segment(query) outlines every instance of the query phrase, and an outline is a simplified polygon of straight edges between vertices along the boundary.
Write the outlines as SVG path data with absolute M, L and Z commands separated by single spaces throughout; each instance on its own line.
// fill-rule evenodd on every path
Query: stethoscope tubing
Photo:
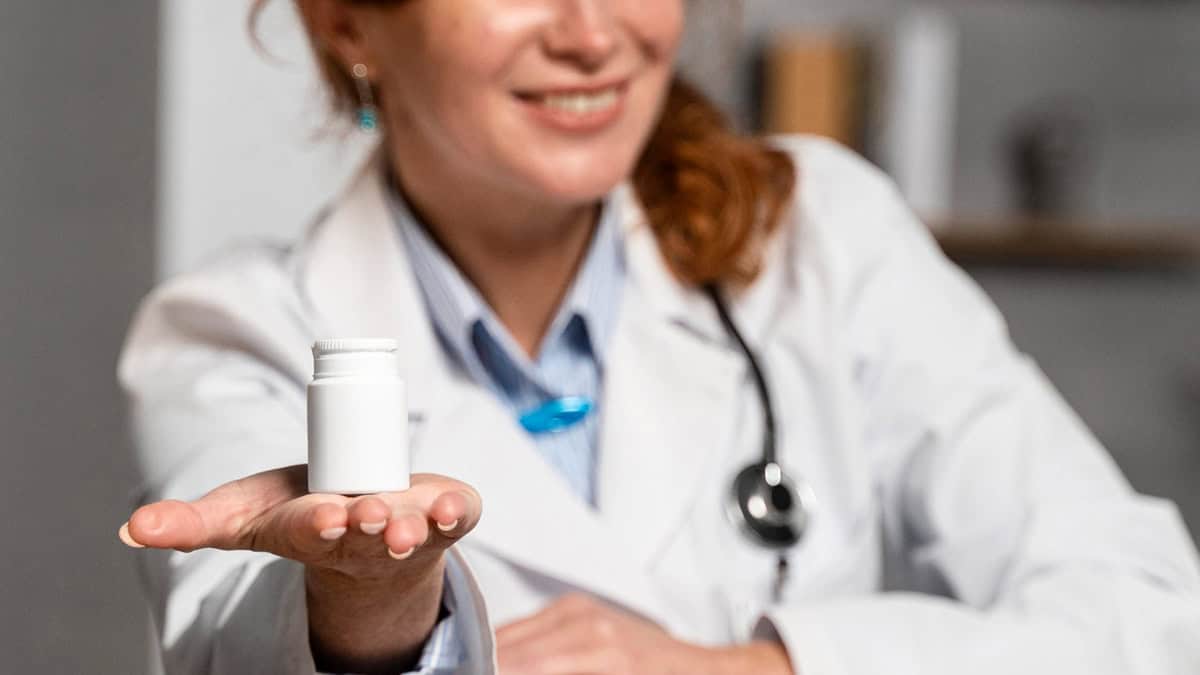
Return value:
M 777 553 L 775 580 L 771 590 L 772 601 L 780 603 L 789 575 L 788 551 L 798 545 L 806 533 L 815 499 L 808 484 L 802 480 L 793 481 L 778 463 L 776 417 L 768 383 L 761 363 L 737 326 L 717 284 L 703 285 L 703 290 L 712 302 L 722 325 L 744 356 L 751 372 L 763 417 L 763 435 L 761 461 L 743 468 L 733 479 L 730 491 L 727 514 L 741 532 L 757 545 Z

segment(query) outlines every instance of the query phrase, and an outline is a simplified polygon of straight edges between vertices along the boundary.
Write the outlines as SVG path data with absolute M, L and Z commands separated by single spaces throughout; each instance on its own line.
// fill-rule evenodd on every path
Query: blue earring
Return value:
M 378 112 L 374 100 L 371 83 L 368 77 L 369 72 L 365 64 L 358 63 L 353 66 L 352 73 L 359 97 L 359 106 L 356 112 L 356 121 L 360 130 L 368 133 L 376 131 L 379 125 Z

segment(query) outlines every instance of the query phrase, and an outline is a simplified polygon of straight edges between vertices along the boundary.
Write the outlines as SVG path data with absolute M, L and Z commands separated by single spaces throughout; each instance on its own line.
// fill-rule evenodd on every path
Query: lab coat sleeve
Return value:
M 1200 673 L 1200 577 L 1195 550 L 1173 504 L 1133 493 L 1107 454 L 1037 368 L 1012 346 L 999 313 L 968 277 L 944 258 L 926 229 L 913 217 L 889 181 L 843 151 L 822 150 L 834 179 L 847 194 L 821 205 L 829 225 L 828 248 L 847 340 L 853 346 L 866 449 L 874 467 L 887 547 L 905 562 L 908 591 L 781 605 L 759 623 L 759 634 L 781 638 L 800 675 L 1080 674 L 1179 675 Z
M 309 336 L 274 261 L 255 261 L 173 283 L 151 296 L 138 313 L 118 370 L 130 401 L 133 432 L 145 484 L 136 500 L 143 503 L 164 499 L 192 500 L 226 481 L 306 461 L 304 385 L 301 379 Z M 202 550 L 191 553 L 140 551 L 136 553 L 141 579 L 159 630 L 165 672 L 172 674 L 315 673 L 310 647 L 302 566 L 264 553 Z M 467 661 L 458 672 L 489 672 L 493 658 L 482 596 L 464 559 L 452 548 L 448 559 L 446 587 L 457 639 Z

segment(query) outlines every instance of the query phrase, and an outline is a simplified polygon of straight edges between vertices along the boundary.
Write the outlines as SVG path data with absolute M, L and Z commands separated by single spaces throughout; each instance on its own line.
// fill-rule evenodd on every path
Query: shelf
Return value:
M 1015 222 L 956 221 L 934 231 L 946 255 L 961 265 L 1087 267 L 1115 267 L 1182 266 L 1200 263 L 1200 226 L 1191 228 L 1196 235 L 1183 234 L 1188 229 L 1177 226 L 1165 227 L 1140 224 L 1117 227 L 1109 225 L 1101 228 L 1094 225 L 1046 220 L 1031 220 Z

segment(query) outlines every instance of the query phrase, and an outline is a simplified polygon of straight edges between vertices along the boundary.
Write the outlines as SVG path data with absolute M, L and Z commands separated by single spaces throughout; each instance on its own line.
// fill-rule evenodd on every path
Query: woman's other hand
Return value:
M 573 594 L 562 598 L 533 616 L 509 624 L 497 630 L 497 648 L 501 675 L 630 675 L 637 673 L 704 675 L 755 673 L 761 675 L 791 675 L 792 671 L 785 651 L 781 645 L 765 642 L 726 648 L 707 648 L 681 642 L 653 623 L 626 613 L 588 596 Z
M 120 530 L 120 538 L 130 546 L 191 551 L 203 548 L 262 551 L 299 562 L 305 565 L 310 634 L 315 657 L 320 668 L 366 672 L 408 666 L 415 662 L 440 611 L 445 550 L 476 526 L 481 514 L 481 499 L 475 490 L 460 481 L 433 475 L 413 475 L 409 491 L 353 497 L 307 493 L 307 466 L 301 465 L 261 473 L 222 485 L 194 502 L 164 501 L 140 507 Z

